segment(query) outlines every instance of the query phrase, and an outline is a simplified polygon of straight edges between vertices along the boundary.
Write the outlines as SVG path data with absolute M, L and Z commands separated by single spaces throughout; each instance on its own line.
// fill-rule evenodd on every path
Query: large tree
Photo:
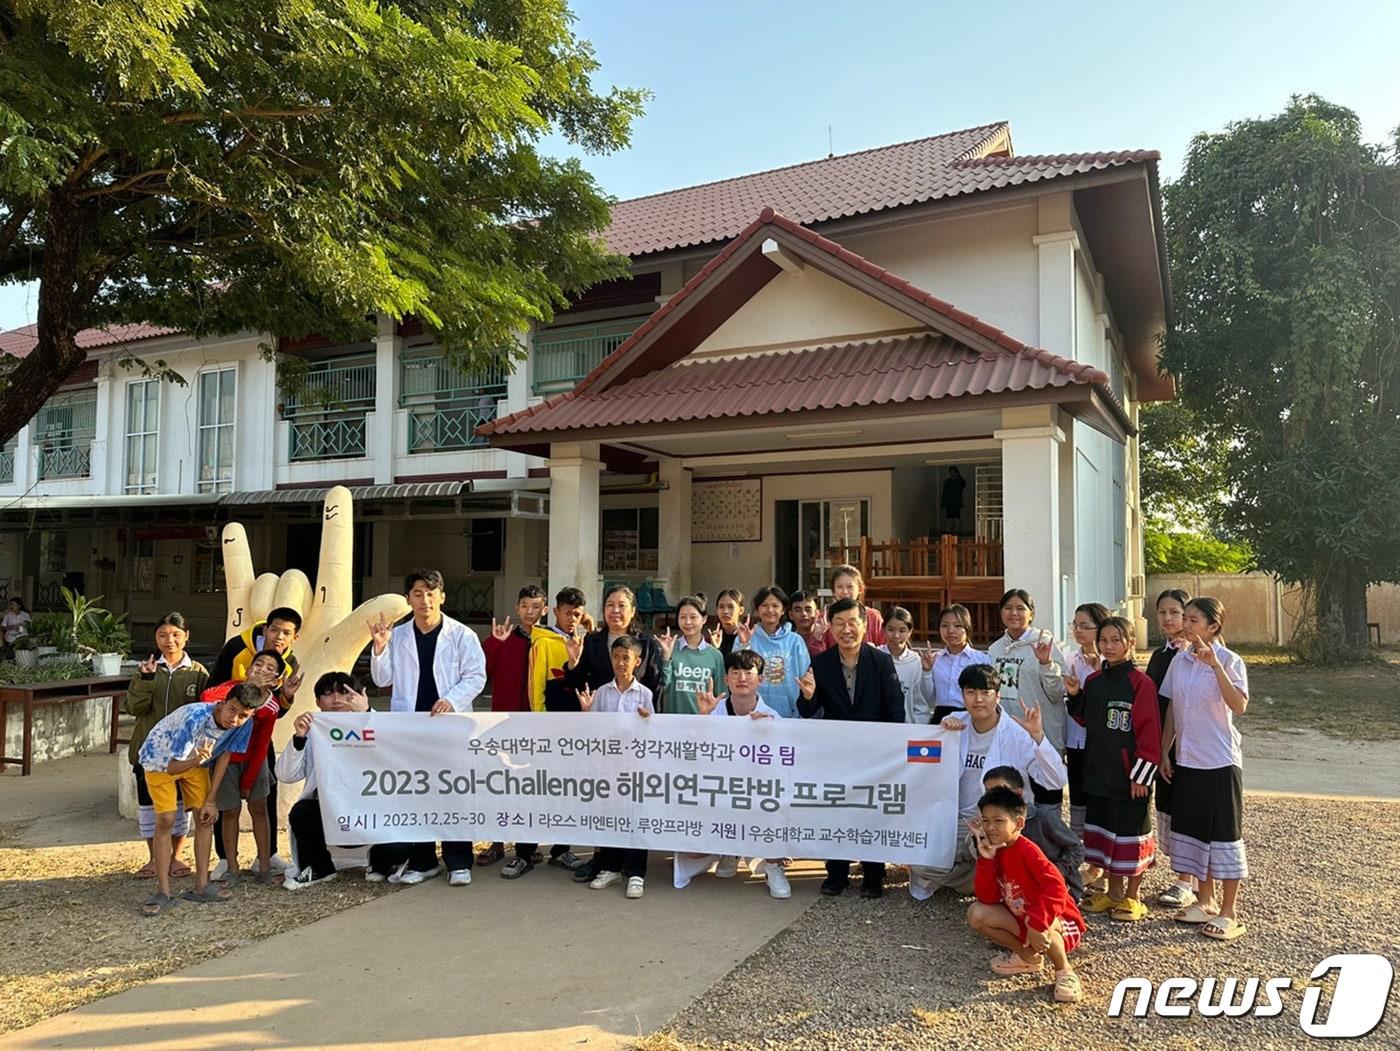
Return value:
M 1366 647 L 1366 588 L 1371 582 L 1400 579 L 1400 329 L 1400 173 L 1394 148 L 1363 143 L 1356 114 L 1315 97 L 1298 97 L 1275 118 L 1247 120 L 1193 139 L 1181 179 L 1167 188 L 1169 250 L 1177 323 L 1167 339 L 1161 363 L 1179 377 L 1181 394 L 1206 438 L 1225 452 L 1229 493 L 1222 509 L 1226 522 L 1251 544 L 1260 566 L 1304 586 L 1309 601 L 1301 645 L 1312 656 L 1351 657 Z
M 82 328 L 136 320 L 171 325 L 198 335 L 250 329 L 284 335 L 362 335 L 371 313 L 421 317 L 464 365 L 509 346 L 524 323 L 549 316 L 567 293 L 621 271 L 595 236 L 608 222 L 608 203 L 580 164 L 542 155 L 542 139 L 552 133 L 594 153 L 622 148 L 644 99 L 641 91 L 593 88 L 596 61 L 561 0 L 295 0 L 0 0 L 0 282 L 38 281 L 38 345 L 26 358 L 0 361 L 0 441 L 16 432 L 85 357 L 74 338 Z

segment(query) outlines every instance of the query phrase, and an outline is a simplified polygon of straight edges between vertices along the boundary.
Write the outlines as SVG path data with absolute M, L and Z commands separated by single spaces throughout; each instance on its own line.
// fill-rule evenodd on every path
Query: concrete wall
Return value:
M 1193 596 L 1208 595 L 1220 599 L 1225 605 L 1225 637 L 1232 643 L 1271 645 L 1286 645 L 1292 637 L 1298 623 L 1301 599 L 1301 591 L 1267 573 L 1254 572 L 1241 574 L 1174 574 L 1148 576 L 1147 581 L 1146 615 L 1155 638 L 1156 632 L 1153 605 L 1156 595 L 1169 588 L 1182 588 Z M 1400 644 L 1400 584 L 1379 584 L 1368 589 L 1368 621 L 1379 625 L 1381 644 L 1388 645 Z
M 109 747 L 112 703 L 111 697 L 98 697 L 57 705 L 47 705 L 35 708 L 31 738 L 34 762 L 41 762 L 100 750 L 105 751 Z M 21 706 L 12 703 L 6 726 L 4 755 L 19 758 L 22 753 L 23 722 Z
M 778 500 L 864 498 L 870 501 L 870 534 L 876 539 L 895 535 L 891 518 L 892 496 L 892 471 L 885 470 L 773 476 L 763 477 L 762 540 L 758 542 L 734 543 L 698 543 L 693 545 L 692 572 L 693 586 L 712 597 L 726 587 L 737 587 L 747 595 L 772 582 L 773 574 L 775 522 L 775 504 Z

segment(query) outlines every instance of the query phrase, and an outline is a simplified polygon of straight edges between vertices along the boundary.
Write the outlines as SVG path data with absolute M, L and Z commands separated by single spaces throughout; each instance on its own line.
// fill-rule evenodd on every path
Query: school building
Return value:
M 421 326 L 384 320 L 375 339 L 353 347 L 253 333 L 206 341 L 144 325 L 83 334 L 90 361 L 0 455 L 0 581 L 42 609 L 66 579 L 141 622 L 178 607 L 216 635 L 224 617 L 216 532 L 229 519 L 247 523 L 257 569 L 316 568 L 319 502 L 327 485 L 346 483 L 357 498 L 356 582 L 362 598 L 399 587 L 395 577 L 421 563 L 445 570 L 451 611 L 476 622 L 507 611 L 521 582 L 582 586 L 594 602 L 604 581 L 629 581 L 657 609 L 694 589 L 827 588 L 832 567 L 849 560 L 865 570 L 874 602 L 909 604 L 923 622 L 949 601 L 972 604 L 982 636 L 995 631 L 994 599 L 1005 586 L 1025 587 L 1038 599 L 1038 621 L 1062 634 L 1074 604 L 1095 599 L 1139 615 L 1144 587 L 1135 425 L 1139 402 L 1171 397 L 1172 382 L 1156 370 L 1156 342 L 1169 317 L 1156 152 L 1017 156 L 1008 124 L 999 123 L 617 203 L 606 240 L 633 261 L 630 276 L 591 289 L 549 324 L 523 334 L 520 365 L 474 376 L 453 368 Z M 263 346 L 305 359 L 322 398 L 284 398 Z M 139 380 L 115 364 L 125 354 L 164 359 L 190 381 L 185 387 Z M 26 329 L 0 335 L 0 349 L 22 354 L 34 335 Z

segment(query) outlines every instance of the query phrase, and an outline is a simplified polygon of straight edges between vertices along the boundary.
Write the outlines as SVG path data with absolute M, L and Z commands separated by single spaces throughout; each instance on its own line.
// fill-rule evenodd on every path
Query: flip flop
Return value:
M 148 897 L 142 907 L 142 915 L 146 918 L 152 918 L 179 904 L 179 900 L 160 892 L 156 892 Z
M 284 878 L 281 873 L 270 871 L 260 871 L 254 873 L 254 879 L 258 884 L 268 886 L 273 886 L 281 884 Z
M 203 904 L 217 904 L 229 901 L 234 896 L 225 889 L 216 887 L 213 883 L 206 885 L 205 889 L 201 892 L 190 890 L 185 891 L 182 896 L 186 900 Z
M 1247 927 L 1231 917 L 1217 916 L 1202 926 L 1202 933 L 1213 939 L 1223 941 L 1231 941 L 1247 933 Z
M 133 874 L 136 879 L 155 879 L 157 875 L 156 871 L 151 865 L 147 865 L 138 870 Z
M 1179 922 L 1196 925 L 1208 923 L 1218 915 L 1218 911 L 1209 911 L 1197 903 L 1174 914 L 1173 919 Z
M 173 862 L 171 867 L 170 874 L 171 878 L 178 878 L 188 876 L 193 873 L 191 867 L 181 862 Z

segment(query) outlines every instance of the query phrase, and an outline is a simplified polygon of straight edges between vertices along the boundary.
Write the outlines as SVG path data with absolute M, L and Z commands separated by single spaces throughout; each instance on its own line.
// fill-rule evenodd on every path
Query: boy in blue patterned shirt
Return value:
M 195 836 L 196 882 L 194 890 L 184 893 L 185 899 L 203 903 L 226 901 L 230 896 L 229 891 L 208 885 L 212 825 L 218 809 L 210 796 L 211 774 L 206 764 L 214 760 L 213 783 L 220 781 L 233 753 L 247 750 L 252 730 L 251 715 L 264 701 L 262 689 L 244 682 L 216 705 L 188 705 L 171 712 L 153 727 L 138 753 L 156 816 L 155 859 L 159 889 L 143 904 L 142 914 L 152 918 L 176 903 L 170 896 L 169 845 L 181 794 L 187 807 L 198 809 Z

